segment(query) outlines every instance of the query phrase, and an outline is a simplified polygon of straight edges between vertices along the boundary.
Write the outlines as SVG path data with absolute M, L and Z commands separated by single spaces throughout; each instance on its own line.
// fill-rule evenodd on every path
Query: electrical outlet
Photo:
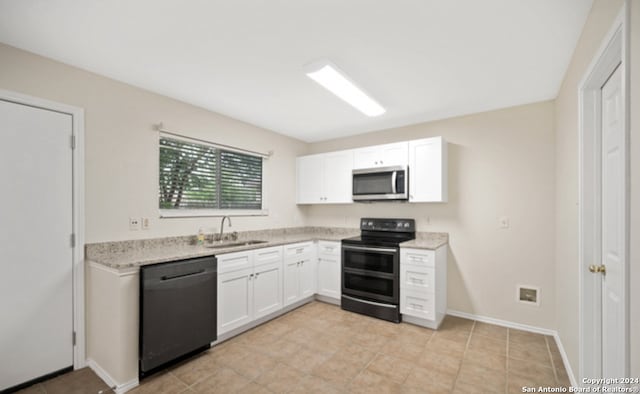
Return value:
M 510 224 L 509 221 L 509 217 L 505 216 L 503 216 L 498 219 L 499 228 L 504 229 L 505 229 L 509 228 Z
M 129 220 L 129 227 L 130 231 L 136 231 L 140 229 L 140 220 L 137 218 L 130 217 Z
M 144 216 L 141 220 L 141 224 L 142 230 L 149 230 L 150 226 L 150 222 L 149 218 L 145 217 Z

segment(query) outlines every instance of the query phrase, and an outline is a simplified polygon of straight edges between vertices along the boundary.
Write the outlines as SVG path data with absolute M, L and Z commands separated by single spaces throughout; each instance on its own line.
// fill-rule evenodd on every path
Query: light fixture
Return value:
M 321 60 L 308 64 L 304 67 L 306 75 L 340 98 L 366 115 L 372 117 L 378 116 L 382 114 L 386 111 L 381 105 L 368 95 L 360 88 L 343 72 L 336 66 L 327 60 Z

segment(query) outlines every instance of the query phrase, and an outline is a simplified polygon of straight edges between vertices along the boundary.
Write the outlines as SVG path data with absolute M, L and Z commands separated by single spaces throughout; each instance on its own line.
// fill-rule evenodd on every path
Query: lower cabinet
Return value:
M 249 323 L 254 320 L 280 310 L 283 306 L 282 298 L 283 284 L 283 246 L 248 251 L 218 255 L 218 306 L 217 327 L 219 335 Z
M 284 246 L 284 252 L 285 256 L 284 261 L 284 306 L 290 305 L 298 301 L 316 294 L 316 268 L 315 249 L 312 242 L 304 242 L 302 243 L 292 244 Z
M 319 241 L 317 249 L 318 253 L 317 266 L 317 294 L 335 299 L 340 301 L 341 295 L 341 246 L 340 242 L 326 241 Z
M 437 329 L 446 313 L 447 301 L 446 302 L 447 245 L 434 250 L 401 248 L 400 255 L 400 308 L 404 321 L 425 326 L 433 329 Z

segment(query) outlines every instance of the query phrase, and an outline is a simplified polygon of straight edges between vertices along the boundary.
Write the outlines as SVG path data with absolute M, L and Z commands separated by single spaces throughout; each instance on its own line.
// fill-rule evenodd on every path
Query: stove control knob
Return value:
M 404 225 L 405 228 L 409 228 L 410 226 L 411 225 L 407 222 L 405 222 Z
M 369 221 L 368 224 L 368 226 L 373 227 L 373 224 L 375 224 L 371 221 Z
M 398 226 L 399 228 L 403 226 L 402 222 L 398 222 L 397 224 L 397 228 Z

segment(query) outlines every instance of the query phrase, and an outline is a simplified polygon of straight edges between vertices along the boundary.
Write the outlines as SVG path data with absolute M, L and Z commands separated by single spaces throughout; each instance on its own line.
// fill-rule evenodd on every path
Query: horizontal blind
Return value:
M 250 155 L 220 149 L 212 146 L 165 137 L 160 137 L 159 189 L 160 209 L 262 209 L 262 158 Z

